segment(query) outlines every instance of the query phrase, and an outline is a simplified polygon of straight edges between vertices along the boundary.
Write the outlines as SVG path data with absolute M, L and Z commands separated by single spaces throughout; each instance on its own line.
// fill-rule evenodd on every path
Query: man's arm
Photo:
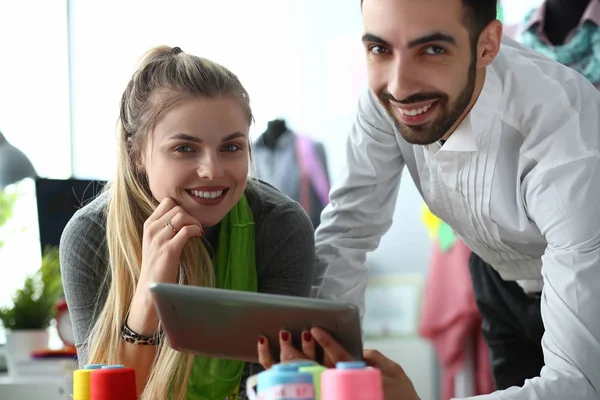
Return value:
M 368 273 L 365 263 L 366 253 L 377 248 L 381 237 L 391 227 L 399 186 L 401 173 L 404 163 L 391 121 L 372 92 L 368 90 L 360 97 L 358 115 L 348 138 L 346 150 L 346 169 L 333 187 L 330 196 L 330 203 L 323 212 L 320 225 L 316 232 L 316 252 L 315 279 L 313 287 L 313 296 L 344 301 L 357 305 L 363 315 L 364 311 L 364 299 Z
M 563 400 L 567 399 L 590 400 L 600 399 L 600 172 L 600 157 L 596 154 L 549 169 L 533 179 L 527 186 L 526 199 L 531 219 L 535 222 L 547 240 L 548 246 L 542 259 L 543 267 L 544 287 L 541 302 L 541 309 L 545 330 L 542 342 L 545 364 L 539 377 L 527 381 L 522 388 L 513 388 L 487 396 L 481 396 L 476 399 L 513 400 Z

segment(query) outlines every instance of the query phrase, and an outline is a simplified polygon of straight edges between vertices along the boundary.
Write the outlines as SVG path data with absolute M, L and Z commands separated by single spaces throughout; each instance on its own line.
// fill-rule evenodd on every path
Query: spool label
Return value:
M 294 384 L 278 385 L 263 391 L 258 394 L 258 400 L 313 400 L 315 397 L 315 392 L 313 384 L 303 383 Z

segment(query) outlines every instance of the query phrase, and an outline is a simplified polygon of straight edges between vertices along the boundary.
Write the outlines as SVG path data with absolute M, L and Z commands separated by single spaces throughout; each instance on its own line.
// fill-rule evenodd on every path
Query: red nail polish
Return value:
M 308 342 L 311 341 L 312 337 L 311 333 L 307 331 L 306 331 L 304 332 L 303 333 L 303 337 L 304 341 Z
M 289 333 L 286 331 L 282 331 L 281 334 L 281 339 L 284 341 L 288 341 L 289 337 Z
M 259 342 L 261 345 L 265 343 L 265 341 L 264 337 L 260 336 L 259 338 Z

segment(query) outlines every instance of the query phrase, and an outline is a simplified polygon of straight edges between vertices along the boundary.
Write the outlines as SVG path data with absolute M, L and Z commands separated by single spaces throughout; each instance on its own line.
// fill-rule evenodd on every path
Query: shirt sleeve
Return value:
M 600 210 L 599 206 L 600 190 L 600 158 L 597 154 L 550 169 L 533 179 L 525 195 L 531 219 L 535 222 L 548 242 L 547 248 L 542 258 L 544 285 L 541 301 L 541 310 L 545 331 L 542 341 L 545 365 L 539 377 L 526 381 L 522 388 L 512 388 L 489 395 L 472 398 L 495 400 L 563 400 L 567 399 L 590 400 L 600 400 L 600 303 L 598 295 L 600 291 Z
M 359 307 L 361 316 L 364 315 L 365 290 L 367 285 L 368 269 L 365 263 L 367 253 L 377 248 L 381 238 L 391 227 L 400 182 L 400 178 L 404 163 L 392 122 L 382 109 L 377 99 L 371 90 L 367 90 L 360 98 L 357 118 L 350 132 L 346 147 L 346 168 L 331 189 L 330 202 L 322 214 L 321 223 L 316 232 L 316 254 L 315 273 L 312 295 L 318 297 L 339 300 L 354 304 Z
M 81 366 L 87 363 L 88 355 L 87 343 L 89 334 L 104 303 L 105 292 L 103 288 L 105 283 L 105 276 L 108 269 L 107 249 L 105 239 L 105 227 L 102 220 L 83 209 L 75 214 L 63 231 L 60 244 L 60 258 L 62 281 L 69 314 L 72 322 L 79 365 Z

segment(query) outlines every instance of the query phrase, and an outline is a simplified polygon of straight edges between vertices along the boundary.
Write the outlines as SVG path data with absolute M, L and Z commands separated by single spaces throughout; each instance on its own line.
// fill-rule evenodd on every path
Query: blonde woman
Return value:
M 247 93 L 235 75 L 216 63 L 184 53 L 178 48 L 160 47 L 149 51 L 130 81 L 122 97 L 120 113 L 119 153 L 116 177 L 102 194 L 76 213 L 63 232 L 60 249 L 65 294 L 74 327 L 80 365 L 91 363 L 122 364 L 135 369 L 139 396 L 144 399 L 219 399 L 244 397 L 244 377 L 261 367 L 238 362 L 186 355 L 170 349 L 164 338 L 148 289 L 150 282 L 164 282 L 301 296 L 309 296 L 314 260 L 313 228 L 307 216 L 298 204 L 265 183 L 247 178 L 251 157 L 249 129 L 253 119 Z

